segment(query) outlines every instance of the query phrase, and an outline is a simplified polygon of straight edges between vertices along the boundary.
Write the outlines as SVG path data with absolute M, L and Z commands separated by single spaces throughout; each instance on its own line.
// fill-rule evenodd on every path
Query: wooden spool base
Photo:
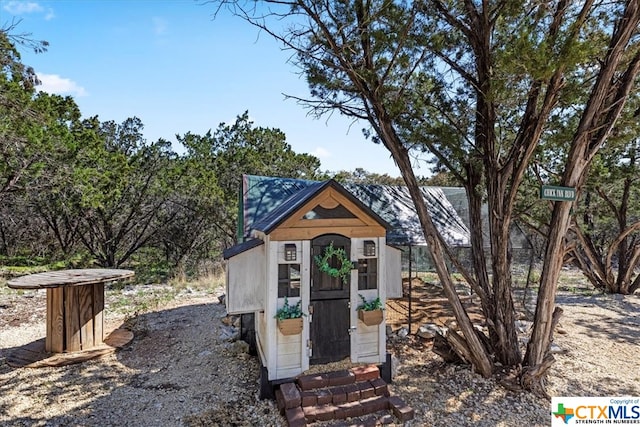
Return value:
M 79 363 L 86 361 L 115 352 L 117 348 L 121 348 L 133 339 L 133 333 L 125 329 L 116 329 L 108 335 L 102 344 L 91 349 L 71 352 L 67 353 L 50 353 L 45 350 L 45 339 L 43 338 L 15 349 L 13 352 L 9 354 L 6 360 L 9 365 L 16 368 L 23 367 L 33 368 L 46 367 L 56 367 Z

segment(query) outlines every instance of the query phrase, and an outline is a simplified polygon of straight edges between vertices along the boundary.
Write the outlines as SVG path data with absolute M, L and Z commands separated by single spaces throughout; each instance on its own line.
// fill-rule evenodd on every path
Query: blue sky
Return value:
M 18 32 L 32 33 L 33 38 L 50 42 L 48 52 L 38 55 L 21 48 L 22 62 L 33 67 L 43 82 L 40 90 L 73 96 L 85 117 L 96 115 L 103 121 L 110 120 L 121 122 L 128 117 L 138 116 L 145 125 L 145 138 L 151 142 L 161 138 L 175 141 L 174 135 L 190 132 L 202 134 L 224 122 L 232 122 L 247 109 L 255 125 L 282 129 L 294 151 L 314 154 L 322 161 L 321 169 L 330 171 L 351 170 L 360 167 L 372 172 L 399 176 L 398 170 L 384 147 L 365 140 L 361 133 L 362 123 L 354 123 L 336 114 L 319 120 L 307 116 L 307 111 L 293 100 L 284 100 L 284 94 L 308 98 L 308 88 L 295 67 L 287 62 L 292 52 L 282 50 L 274 40 L 238 18 L 222 12 L 213 20 L 214 6 L 188 0 L 108 1 L 77 0 L 55 1 L 18 1 L 0 0 L 0 25 L 19 19 Z M 428 175 L 427 167 L 423 166 L 415 172 L 419 175 Z

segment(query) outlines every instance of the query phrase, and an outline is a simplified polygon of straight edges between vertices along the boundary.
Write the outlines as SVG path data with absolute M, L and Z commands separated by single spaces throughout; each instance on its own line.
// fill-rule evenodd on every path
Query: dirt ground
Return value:
M 0 426 L 11 426 L 279 426 L 287 424 L 272 402 L 258 400 L 258 361 L 246 354 L 234 339 L 234 327 L 227 324 L 226 314 L 218 299 L 222 289 L 174 289 L 164 284 L 107 290 L 107 327 L 125 326 L 134 332 L 134 340 L 115 354 L 80 364 L 56 368 L 16 369 L 5 363 L 8 352 L 45 336 L 45 295 L 42 291 L 22 292 L 0 289 Z M 580 287 L 563 287 L 556 301 L 565 311 L 556 334 L 556 359 L 548 383 L 548 391 L 555 396 L 640 396 L 640 296 L 601 295 Z M 468 366 L 444 364 L 431 350 L 432 342 L 412 335 L 404 337 L 397 335 L 398 325 L 393 324 L 394 333 L 389 340 L 389 348 L 394 354 L 394 382 L 390 389 L 416 410 L 416 418 L 406 426 L 547 426 L 550 422 L 549 402 L 526 393 L 520 393 L 502 385 L 499 378 L 484 379 L 472 373 Z M 420 298 L 422 306 L 416 308 L 415 323 L 431 322 L 446 324 L 450 318 L 438 286 L 426 286 Z M 528 332 L 527 322 L 521 325 L 523 344 Z

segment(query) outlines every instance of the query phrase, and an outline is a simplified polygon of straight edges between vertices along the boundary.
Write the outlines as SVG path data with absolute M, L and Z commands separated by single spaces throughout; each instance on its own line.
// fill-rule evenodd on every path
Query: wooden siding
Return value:
M 401 298 L 403 293 L 402 286 L 402 275 L 401 254 L 401 250 L 390 246 L 386 246 L 385 251 L 386 252 L 385 261 L 386 271 L 384 283 L 386 290 L 386 298 Z
M 309 317 L 303 317 L 303 330 L 301 334 L 285 337 L 278 331 L 275 316 L 276 310 L 284 304 L 284 298 L 278 298 L 278 264 L 284 262 L 283 253 L 285 243 L 295 243 L 298 251 L 296 263 L 300 263 L 301 284 L 300 297 L 288 298 L 290 304 L 296 304 L 300 299 L 303 312 L 308 314 L 310 281 L 310 264 L 311 260 L 310 247 L 310 241 L 272 241 L 269 234 L 264 241 L 267 248 L 267 264 L 265 276 L 267 280 L 267 300 L 265 304 L 265 309 L 263 327 L 260 331 L 261 338 L 265 343 L 265 354 L 266 360 L 264 364 L 268 368 L 269 380 L 274 380 L 291 377 L 299 374 L 309 368 L 308 354 L 306 344 L 309 337 Z M 292 352 L 291 342 L 296 342 L 298 347 L 297 352 Z M 286 344 L 283 348 L 280 344 Z
M 380 357 L 380 353 L 381 349 L 380 340 L 385 340 L 383 335 L 381 339 L 381 331 L 386 333 L 386 324 L 383 317 L 383 322 L 378 325 L 368 326 L 358 319 L 356 309 L 361 303 L 360 294 L 368 301 L 369 301 L 379 296 L 383 302 L 384 298 L 379 293 L 379 289 L 370 289 L 368 290 L 357 290 L 357 302 L 354 306 L 356 327 L 355 342 L 355 358 L 357 362 L 362 362 L 363 358 Z M 386 352 L 383 345 L 383 352 Z
M 304 321 L 303 331 L 301 336 L 302 340 L 301 346 L 302 352 L 302 365 L 301 372 L 308 370 L 310 365 L 309 360 L 309 350 L 307 346 L 309 339 L 309 318 L 308 308 L 310 304 L 311 272 L 311 241 L 304 241 L 302 244 L 302 258 L 303 262 L 301 264 L 301 294 L 303 311 L 308 314 Z
M 275 341 L 274 345 L 276 354 L 275 363 L 275 374 L 277 379 L 285 378 L 302 373 L 303 369 L 303 356 L 306 357 L 306 353 L 303 348 L 303 333 L 292 335 L 283 335 L 274 325 L 275 334 L 270 334 L 273 338 L 275 335 Z M 301 297 L 292 297 L 288 299 L 290 305 L 295 305 L 298 301 L 302 301 Z M 307 319 L 303 315 L 303 332 L 309 328 Z M 280 307 L 284 304 L 284 298 L 277 298 L 277 306 Z M 292 371 L 296 373 L 291 375 Z M 303 308 L 303 312 L 307 312 Z
M 374 240 L 376 247 L 376 257 L 378 261 L 378 284 L 377 289 L 358 290 L 357 277 L 357 270 L 352 271 L 351 303 L 353 308 L 352 313 L 352 345 L 351 358 L 353 363 L 383 363 L 386 359 L 386 324 L 384 320 L 380 325 L 368 326 L 358 319 L 356 309 L 361 303 L 360 294 L 368 301 L 379 297 L 384 306 L 387 296 L 386 279 L 389 273 L 387 258 L 389 253 L 385 237 L 363 239 L 352 239 L 351 253 L 352 259 L 362 258 L 364 240 Z
M 265 245 L 261 245 L 228 259 L 227 272 L 226 306 L 228 314 L 236 314 L 247 313 L 264 310 L 264 303 L 266 287 L 265 268 L 266 257 L 265 254 Z
M 364 237 L 355 237 L 351 239 L 352 252 L 351 253 L 352 259 L 380 258 L 381 254 L 381 249 L 378 241 L 380 236 L 366 236 Z M 376 246 L 376 256 L 364 256 L 364 241 L 368 240 L 373 240 Z
M 277 375 L 276 373 L 277 378 L 284 378 L 296 375 L 302 373 L 302 334 L 286 336 L 278 332 L 277 336 Z
M 386 229 L 373 218 L 343 195 L 331 188 L 328 188 L 310 200 L 294 213 L 275 230 L 270 233 L 271 240 L 309 240 L 324 234 L 339 234 L 349 237 L 378 237 L 386 235 Z M 304 219 L 303 215 L 312 210 L 319 205 L 326 208 L 333 208 L 341 204 L 357 218 Z
M 379 353 L 379 329 L 380 325 L 370 326 L 365 325 L 362 321 L 358 320 L 358 330 L 357 345 L 358 359 L 369 356 L 377 356 Z
M 344 226 L 324 226 L 320 223 L 327 220 L 318 219 L 316 227 L 312 228 L 279 228 L 271 233 L 270 236 L 273 240 L 291 240 L 295 239 L 306 240 L 311 240 L 316 237 L 326 234 L 340 234 L 349 237 L 376 237 L 386 235 L 386 230 L 381 226 L 364 226 L 360 227 Z

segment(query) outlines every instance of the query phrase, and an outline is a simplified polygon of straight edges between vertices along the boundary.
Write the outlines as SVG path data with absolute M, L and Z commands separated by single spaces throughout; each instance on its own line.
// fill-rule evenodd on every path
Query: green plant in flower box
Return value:
M 301 305 L 301 299 L 296 305 L 290 305 L 288 301 L 287 297 L 285 297 L 284 305 L 279 309 L 277 311 L 275 316 L 274 316 L 277 320 L 281 320 L 299 318 L 306 314 L 302 312 Z
M 362 294 L 359 294 L 359 296 L 362 301 L 362 302 L 357 308 L 357 310 L 369 311 L 378 310 L 378 309 L 382 310 L 383 306 L 381 301 L 379 297 L 377 297 L 373 300 L 367 301 Z
M 380 325 L 383 321 L 383 305 L 379 297 L 376 297 L 375 299 L 368 301 L 360 294 L 358 295 L 363 302 L 357 308 L 358 317 L 365 325 L 370 326 Z

